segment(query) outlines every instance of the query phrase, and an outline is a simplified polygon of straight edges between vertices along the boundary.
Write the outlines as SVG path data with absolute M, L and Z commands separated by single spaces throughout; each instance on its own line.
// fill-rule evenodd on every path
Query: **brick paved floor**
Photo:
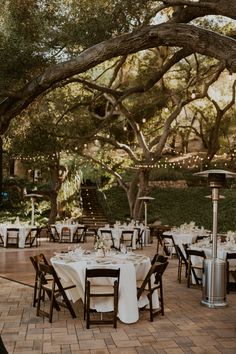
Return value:
M 52 324 L 41 317 L 36 317 L 36 312 L 32 305 L 32 299 L 33 291 L 32 287 L 0 277 L 0 331 L 2 338 L 9 353 L 20 354 L 30 353 L 39 354 L 44 353 L 79 354 L 102 354 L 109 353 L 114 354 L 118 353 L 131 354 L 137 353 L 142 354 L 178 354 L 183 353 L 212 354 L 220 353 L 231 354 L 236 353 L 236 293 L 230 293 L 227 297 L 228 307 L 217 309 L 213 309 L 200 305 L 201 295 L 201 290 L 192 288 L 188 289 L 184 280 L 182 284 L 177 283 L 177 259 L 171 259 L 164 278 L 165 316 L 156 317 L 152 324 L 149 320 L 149 311 L 142 311 L 138 323 L 128 325 L 118 321 L 118 328 L 114 329 L 110 326 L 101 326 L 93 325 L 88 331 L 85 327 L 81 304 L 76 304 L 78 318 L 72 319 L 66 309 L 62 309 L 59 313 L 54 311 Z M 65 248 L 69 246 L 45 242 L 37 249 L 18 250 L 0 249 L 0 275 L 33 285 L 33 271 L 28 256 L 43 251 L 48 255 L 61 248 Z M 146 247 L 142 252 L 150 256 L 155 254 L 155 243 L 150 247 Z M 91 247 L 91 242 L 87 242 L 86 247 Z

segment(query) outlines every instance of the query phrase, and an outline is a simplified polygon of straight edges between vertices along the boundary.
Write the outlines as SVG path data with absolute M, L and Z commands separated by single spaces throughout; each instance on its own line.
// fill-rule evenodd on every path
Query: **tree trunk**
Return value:
M 143 202 L 138 198 L 148 195 L 150 191 L 149 187 L 150 169 L 141 169 L 135 175 L 132 182 L 131 182 L 127 196 L 131 212 L 131 217 L 136 220 L 140 220 L 140 221 L 144 218 L 143 211 Z M 134 186 L 136 187 L 135 189 Z
M 53 190 L 51 194 L 50 192 L 50 197 L 49 195 L 51 207 L 49 217 L 48 224 L 51 225 L 49 224 L 53 224 L 55 223 L 58 211 L 57 202 L 57 198 L 58 192 L 54 191 Z
M 50 170 L 51 178 L 52 188 L 49 194 L 50 204 L 51 202 L 51 208 L 49 218 L 49 222 L 50 224 L 54 224 L 56 220 L 56 218 L 58 214 L 58 206 L 57 201 L 58 193 L 60 189 L 63 182 L 67 176 L 68 172 L 66 168 L 59 165 L 59 160 L 58 163 L 54 164 L 50 166 Z

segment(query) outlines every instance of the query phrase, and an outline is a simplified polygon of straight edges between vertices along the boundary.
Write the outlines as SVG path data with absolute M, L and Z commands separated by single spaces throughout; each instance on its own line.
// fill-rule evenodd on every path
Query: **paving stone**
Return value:
M 96 354 L 166 354 L 236 354 L 236 293 L 230 293 L 227 297 L 228 307 L 220 309 L 210 309 L 200 304 L 202 294 L 201 289 L 187 288 L 185 279 L 180 285 L 177 281 L 177 259 L 171 258 L 163 280 L 165 304 L 165 315 L 155 317 L 154 321 L 150 323 L 148 311 L 141 311 L 139 322 L 132 324 L 125 324 L 119 321 L 116 330 L 112 326 L 94 325 L 87 331 L 83 317 L 83 308 L 80 301 L 76 304 L 79 317 L 73 320 L 66 309 L 53 313 L 53 321 L 50 325 L 47 318 L 36 317 L 36 309 L 32 306 L 33 288 L 25 285 L 7 280 L 0 277 L 0 332 L 5 345 L 8 350 L 9 354 Z M 53 252 L 67 246 L 59 244 L 46 243 L 37 249 L 37 253 L 43 252 L 51 247 Z M 7 252 L 10 256 L 12 252 L 25 252 L 28 258 L 30 254 L 36 253 L 35 249 L 20 250 L 0 249 L 0 257 Z M 155 243 L 149 247 L 145 247 L 141 252 L 151 256 L 155 253 Z M 31 278 L 27 275 L 33 284 L 34 278 L 32 270 Z M 84 247 L 90 247 L 88 242 Z

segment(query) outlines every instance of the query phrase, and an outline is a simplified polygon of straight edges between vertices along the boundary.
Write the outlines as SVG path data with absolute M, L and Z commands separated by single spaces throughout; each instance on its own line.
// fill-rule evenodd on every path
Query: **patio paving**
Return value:
M 35 249 L 0 249 L 0 332 L 5 345 L 9 353 L 19 354 L 30 353 L 39 354 L 44 353 L 79 354 L 114 354 L 118 353 L 131 354 L 137 353 L 142 354 L 178 354 L 183 353 L 212 354 L 220 353 L 231 354 L 236 353 L 236 293 L 232 292 L 227 297 L 228 306 L 224 308 L 210 309 L 200 304 L 201 296 L 201 289 L 187 288 L 185 279 L 180 285 L 177 281 L 177 260 L 172 258 L 164 275 L 165 315 L 156 317 L 153 323 L 149 322 L 149 311 L 141 311 L 139 322 L 132 324 L 125 324 L 119 321 L 117 329 L 104 325 L 93 325 L 88 331 L 85 327 L 81 302 L 76 304 L 78 318 L 72 319 L 66 309 L 53 313 L 53 324 L 49 323 L 47 318 L 37 317 L 35 309 L 32 304 L 34 272 L 28 256 L 43 252 L 49 257 L 56 251 L 60 249 L 67 249 L 69 245 L 46 242 L 42 242 L 41 246 Z M 156 244 L 154 239 L 154 244 L 139 251 L 151 256 L 155 254 Z M 92 239 L 83 245 L 87 248 L 92 248 Z

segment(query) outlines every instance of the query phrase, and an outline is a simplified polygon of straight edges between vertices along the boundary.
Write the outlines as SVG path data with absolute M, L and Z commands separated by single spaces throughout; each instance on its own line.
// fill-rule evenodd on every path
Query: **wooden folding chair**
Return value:
M 75 285 L 71 284 L 64 287 L 61 282 L 57 274 L 52 265 L 45 264 L 43 263 L 39 263 L 39 270 L 40 274 L 39 289 L 37 305 L 37 316 L 41 316 L 40 315 L 48 317 L 50 323 L 52 322 L 53 310 L 54 306 L 58 310 L 60 310 L 60 306 L 66 307 L 69 311 L 72 317 L 72 318 L 76 318 L 76 314 L 66 294 L 66 291 L 75 287 Z M 50 304 L 49 313 L 41 309 L 42 291 L 45 291 L 48 296 L 50 300 Z M 50 283 L 47 279 L 47 276 L 51 276 L 53 280 Z M 57 297 L 61 296 L 63 301 L 59 301 Z M 58 307 L 56 305 L 57 303 Z
M 226 284 L 227 294 L 229 294 L 230 290 L 236 290 L 236 253 L 228 253 L 227 251 L 226 256 L 226 276 L 227 282 Z M 234 282 L 233 283 L 230 279 L 230 274 L 234 280 Z M 234 264 L 231 263 L 233 263 L 232 260 L 234 260 Z
M 135 227 L 134 230 L 137 230 L 136 247 L 138 244 L 140 248 L 143 249 L 143 235 L 145 231 L 145 229 L 142 229 L 142 231 L 139 227 Z
M 38 299 L 39 284 L 40 276 L 39 267 L 39 263 L 43 263 L 49 265 L 49 263 L 43 253 L 33 256 L 30 256 L 30 260 L 34 268 L 35 272 L 34 292 L 33 297 L 33 307 L 35 307 L 37 303 Z M 44 302 L 45 297 L 45 293 L 43 290 L 42 295 L 42 299 Z M 47 281 L 51 281 L 53 279 L 51 278 L 47 278 Z M 57 308 L 59 309 L 58 305 Z
M 178 270 L 177 279 L 181 284 L 182 276 L 182 267 L 185 266 L 185 278 L 187 278 L 188 272 L 188 261 L 180 246 L 178 245 L 176 245 L 177 254 L 178 260 Z
M 118 299 L 120 269 L 96 268 L 92 269 L 86 269 L 85 280 L 85 285 L 84 308 L 84 319 L 86 319 L 86 328 L 90 328 L 90 324 L 113 324 L 113 328 L 117 328 Z M 97 298 L 101 297 L 113 297 L 113 302 L 114 306 L 113 311 L 113 319 L 95 319 L 91 320 L 90 315 L 91 311 L 90 304 L 90 298 Z M 113 284 L 111 285 L 93 285 L 92 282 L 96 278 L 110 278 L 114 279 Z
M 56 242 L 60 241 L 60 237 L 56 228 L 55 225 L 51 224 L 53 225 L 48 225 L 47 228 L 47 232 L 49 236 L 49 240 L 55 242 Z
M 134 231 L 132 230 L 122 230 L 120 240 L 120 244 L 124 244 L 128 247 L 133 247 L 133 243 Z
M 166 235 L 162 234 L 161 236 L 163 249 L 166 255 L 172 257 L 173 253 L 174 254 L 178 255 L 177 254 L 176 246 L 172 235 Z
M 61 243 L 64 242 L 71 242 L 71 231 L 67 226 L 63 226 L 61 230 L 60 239 L 59 243 L 60 241 Z
M 197 285 L 202 285 L 202 276 L 204 268 L 203 267 L 203 262 L 206 257 L 205 252 L 200 250 L 194 250 L 187 248 L 185 250 L 188 262 L 187 281 L 187 287 L 190 287 L 191 281 L 191 276 L 193 276 L 193 278 L 195 281 Z M 198 262 L 194 264 L 193 263 L 191 257 L 193 256 L 198 257 Z
M 85 226 L 78 226 L 73 236 L 73 242 L 75 242 L 79 243 L 80 242 L 84 243 L 86 240 L 86 231 L 87 227 Z
M 160 263 L 155 262 L 151 267 L 148 273 L 143 281 L 138 281 L 137 286 L 137 298 L 139 299 L 144 292 L 147 296 L 149 301 L 150 321 L 153 322 L 154 318 L 154 316 L 158 315 L 160 312 L 163 316 L 164 314 L 164 302 L 163 289 L 162 276 L 168 265 L 168 262 Z M 153 305 L 152 296 L 154 292 L 155 291 L 159 291 L 158 295 L 160 303 L 160 309 L 156 310 L 153 309 Z M 153 281 L 153 276 L 155 280 Z
M 6 247 L 19 247 L 19 228 L 7 228 L 6 245 Z
M 0 247 L 4 247 L 4 239 L 2 235 L 0 233 Z
M 115 245 L 115 241 L 111 230 L 109 229 L 101 229 L 100 232 L 101 237 L 107 241 L 108 243 L 109 245 L 110 243 L 111 248 L 118 249 L 119 249 L 118 244 Z M 119 241 L 117 240 L 116 240 L 117 242 Z
M 25 240 L 25 247 L 29 246 L 30 247 L 34 246 L 38 246 L 38 239 L 40 231 L 40 228 L 36 227 L 32 228 L 31 228 L 28 233 Z

